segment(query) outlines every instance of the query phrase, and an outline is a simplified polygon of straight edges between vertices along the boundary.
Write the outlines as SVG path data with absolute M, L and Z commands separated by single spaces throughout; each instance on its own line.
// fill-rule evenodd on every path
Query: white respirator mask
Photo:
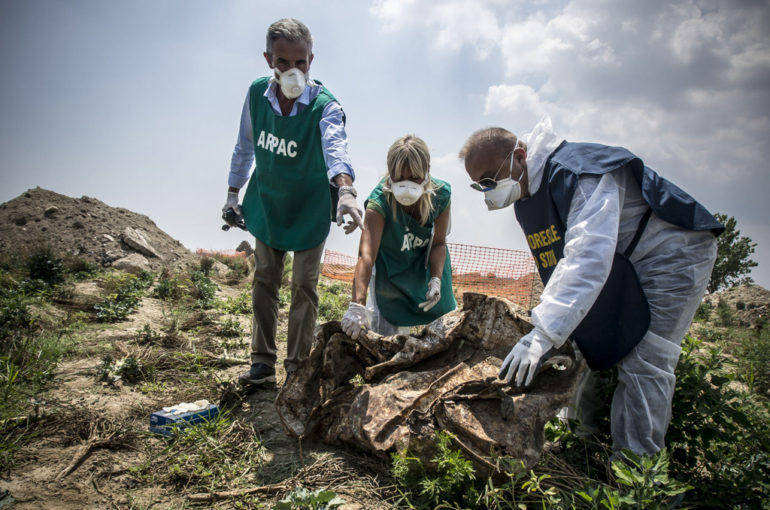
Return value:
M 274 70 L 278 77 L 278 81 L 280 85 L 282 93 L 289 99 L 294 99 L 300 96 L 306 87 L 307 81 L 307 76 L 296 67 L 283 72 L 282 72 L 276 68 Z
M 515 181 L 510 178 L 506 178 L 497 182 L 497 187 L 484 193 L 485 202 L 489 210 L 495 210 L 502 209 L 509 206 L 521 198 L 521 187 L 519 181 Z
M 391 181 L 390 189 L 394 197 L 399 204 L 406 206 L 412 205 L 418 201 L 425 192 L 425 187 L 429 180 L 427 175 L 422 183 L 416 183 L 410 180 L 404 180 L 396 182 Z
M 521 198 L 521 186 L 520 181 L 524 174 L 523 170 L 518 180 L 513 180 L 510 176 L 512 173 L 512 167 L 514 156 L 511 152 L 511 162 L 509 166 L 509 177 L 495 182 L 494 188 L 486 190 L 484 193 L 485 202 L 489 210 L 496 210 L 506 208 Z

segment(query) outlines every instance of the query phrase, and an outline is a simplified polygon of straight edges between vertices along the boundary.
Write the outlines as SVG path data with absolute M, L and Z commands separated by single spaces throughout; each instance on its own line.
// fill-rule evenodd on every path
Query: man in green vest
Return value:
M 287 355 L 284 365 L 288 377 L 309 353 L 318 307 L 317 285 L 324 244 L 333 219 L 341 226 L 347 213 L 351 218 L 344 230 L 349 234 L 357 227 L 363 229 L 362 212 L 352 185 L 355 175 L 348 155 L 344 113 L 334 96 L 317 80 L 309 80 L 309 69 L 313 58 L 311 33 L 303 23 L 294 19 L 281 19 L 268 28 L 264 56 L 273 74 L 251 83 L 242 112 L 239 135 L 232 157 L 227 200 L 222 212 L 232 209 L 255 237 L 255 271 L 252 289 L 253 316 L 250 369 L 239 377 L 239 382 L 247 388 L 275 381 L 276 346 L 275 341 L 279 291 L 286 252 L 294 252 L 287 344 Z M 248 182 L 242 205 L 238 205 L 240 188 Z M 249 180 L 252 160 L 256 166 Z

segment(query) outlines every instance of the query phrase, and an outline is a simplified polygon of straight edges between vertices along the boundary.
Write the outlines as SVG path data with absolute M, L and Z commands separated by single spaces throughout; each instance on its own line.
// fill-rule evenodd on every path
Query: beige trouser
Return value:
M 279 294 L 286 252 L 274 249 L 255 238 L 255 271 L 252 287 L 253 320 L 252 325 L 251 362 L 274 366 L 277 358 L 277 350 L 275 342 L 279 301 Z M 317 286 L 320 269 L 320 263 L 325 241 L 308 250 L 294 252 L 291 288 L 291 301 L 288 320 L 287 355 L 284 365 L 288 373 L 296 370 L 298 363 L 308 356 L 312 341 L 312 337 L 317 315 L 318 301 Z

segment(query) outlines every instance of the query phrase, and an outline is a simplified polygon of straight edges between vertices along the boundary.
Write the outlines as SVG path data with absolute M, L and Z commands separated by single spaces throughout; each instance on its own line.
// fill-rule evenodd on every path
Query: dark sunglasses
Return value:
M 477 181 L 473 181 L 470 185 L 471 188 L 477 191 L 484 192 L 490 191 L 495 189 L 498 186 L 497 177 L 505 162 L 505 159 L 504 159 L 497 171 L 494 178 L 485 177 Z M 509 170 L 509 178 L 512 172 L 512 167 L 513 159 L 512 155 L 515 150 L 515 148 L 506 158 L 510 157 Z

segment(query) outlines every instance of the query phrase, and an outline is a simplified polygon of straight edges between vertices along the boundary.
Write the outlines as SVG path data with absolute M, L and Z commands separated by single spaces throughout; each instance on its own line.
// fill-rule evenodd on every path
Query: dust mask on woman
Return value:
M 410 180 L 404 180 L 396 182 L 391 181 L 390 189 L 394 197 L 399 204 L 406 206 L 414 205 L 425 192 L 425 186 L 428 182 L 429 178 L 426 174 L 426 176 L 422 183 L 416 183 Z

